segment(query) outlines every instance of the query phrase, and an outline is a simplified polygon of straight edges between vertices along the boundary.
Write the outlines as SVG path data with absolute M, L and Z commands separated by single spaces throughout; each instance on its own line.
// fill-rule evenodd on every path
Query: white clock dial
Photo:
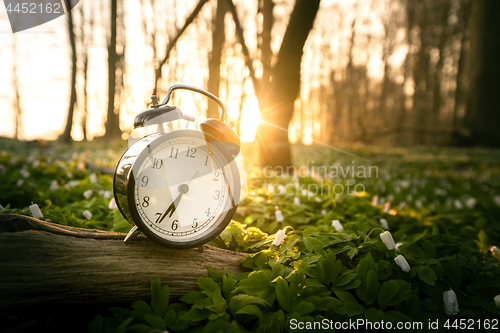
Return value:
M 134 198 L 134 203 L 141 220 L 151 232 L 159 237 L 173 242 L 188 241 L 198 238 L 212 230 L 214 226 L 234 205 L 231 189 L 228 182 L 232 180 L 232 174 L 226 170 L 228 166 L 224 157 L 217 148 L 207 144 L 203 138 L 186 136 L 166 140 L 152 148 L 147 145 L 147 155 L 142 161 L 135 175 Z

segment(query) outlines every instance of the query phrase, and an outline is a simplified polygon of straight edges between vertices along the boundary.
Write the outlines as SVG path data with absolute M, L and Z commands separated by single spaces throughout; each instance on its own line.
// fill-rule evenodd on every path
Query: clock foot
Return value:
M 125 238 L 124 241 L 124 243 L 127 243 L 133 240 L 140 232 L 140 231 L 137 226 L 134 226 L 129 232 Z
M 204 252 L 204 250 L 203 245 L 202 245 L 198 247 L 198 249 L 200 252 Z

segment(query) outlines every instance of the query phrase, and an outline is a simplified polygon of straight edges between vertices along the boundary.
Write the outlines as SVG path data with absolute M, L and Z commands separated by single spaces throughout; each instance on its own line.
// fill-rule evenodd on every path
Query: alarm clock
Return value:
M 133 227 L 125 239 L 126 243 L 130 241 L 140 232 L 153 241 L 167 247 L 180 249 L 198 247 L 210 241 L 222 232 L 231 220 L 240 201 L 241 187 L 240 171 L 235 159 L 240 153 L 240 139 L 232 128 L 233 124 L 228 125 L 224 122 L 225 114 L 224 104 L 214 95 L 202 89 L 187 85 L 179 84 L 170 87 L 163 102 L 159 104 L 156 96 L 152 97 L 153 103 L 152 107 L 138 114 L 134 121 L 134 132 L 142 128 L 156 128 L 157 130 L 141 137 L 136 135 L 118 162 L 114 176 L 113 187 L 115 199 L 120 212 Z M 186 129 L 172 130 L 172 122 L 183 120 L 194 122 L 196 117 L 184 113 L 179 107 L 167 105 L 173 90 L 184 89 L 200 93 L 217 102 L 220 107 L 220 119 L 207 119 L 200 124 L 200 130 Z

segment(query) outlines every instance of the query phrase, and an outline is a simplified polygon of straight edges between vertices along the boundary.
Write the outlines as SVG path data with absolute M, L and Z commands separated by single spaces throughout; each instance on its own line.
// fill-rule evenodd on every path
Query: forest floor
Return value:
M 499 257 L 494 256 L 491 246 L 500 246 L 500 151 L 480 148 L 400 147 L 353 145 L 341 148 L 293 145 L 294 166 L 289 174 L 258 168 L 255 146 L 248 144 L 243 149 L 249 184 L 248 195 L 239 206 L 233 222 L 211 244 L 220 247 L 253 254 L 243 264 L 254 272 L 240 277 L 211 273 L 211 278 L 224 291 L 205 290 L 207 284 L 200 284 L 202 297 L 208 298 L 203 306 L 187 298 L 177 305 L 171 307 L 176 315 L 172 318 L 167 310 L 153 313 L 163 319 L 164 326 L 143 314 L 122 311 L 107 317 L 97 316 L 91 325 L 94 331 L 111 331 L 119 326 L 139 329 L 167 328 L 177 331 L 211 324 L 251 331 L 291 330 L 291 320 L 308 320 L 362 318 L 373 321 L 424 321 L 451 318 L 442 294 L 453 289 L 460 305 L 459 317 L 486 320 L 500 316 L 493 298 L 500 289 Z M 28 207 L 34 202 L 40 207 L 44 220 L 78 227 L 127 232 L 131 226 L 116 209 L 110 209 L 114 168 L 127 144 L 79 143 L 69 145 L 38 142 L 24 143 L 0 138 L 0 204 L 6 209 L 3 213 L 32 215 Z M 398 249 L 388 249 L 379 235 L 388 230 L 398 245 Z M 55 324 L 37 317 L 28 324 L 43 330 Z M 400 255 L 405 257 L 412 271 L 405 273 L 393 259 Z M 272 245 L 277 231 L 287 227 L 285 240 L 281 246 Z M 264 280 L 269 291 L 263 293 L 254 290 L 251 283 Z M 24 326 L 15 317 L 2 313 L 12 328 Z M 305 284 L 313 290 L 305 295 L 294 291 L 295 286 Z M 219 305 L 217 316 L 200 315 L 201 311 L 209 312 Z M 235 281 L 228 292 L 222 282 L 231 280 Z M 241 295 L 256 298 L 243 304 Z M 282 222 L 277 210 L 284 216 Z

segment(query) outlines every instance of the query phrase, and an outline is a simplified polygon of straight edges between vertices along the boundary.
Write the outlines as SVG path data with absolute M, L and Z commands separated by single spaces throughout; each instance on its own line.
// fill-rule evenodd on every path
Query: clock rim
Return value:
M 136 155 L 127 175 L 128 182 L 126 186 L 126 191 L 128 210 L 132 219 L 130 222 L 137 226 L 142 233 L 148 238 L 156 243 L 170 248 L 179 249 L 185 249 L 197 247 L 207 243 L 217 237 L 228 225 L 236 211 L 241 190 L 240 181 L 240 176 L 238 168 L 231 153 L 226 149 L 222 149 L 224 145 L 218 145 L 211 148 L 217 149 L 226 161 L 233 175 L 233 184 L 230 184 L 232 195 L 232 199 L 235 203 L 234 207 L 219 215 L 218 217 L 209 228 L 212 228 L 210 232 L 203 237 L 190 241 L 182 242 L 175 242 L 165 239 L 151 231 L 148 225 L 142 219 L 139 214 L 135 205 L 134 191 L 136 182 L 133 173 L 134 166 L 136 166 L 139 160 L 143 161 L 147 153 L 145 149 L 147 145 Z M 129 149 L 142 140 L 151 140 L 148 145 L 153 149 L 160 144 L 179 137 L 193 137 L 205 140 L 211 142 L 222 142 L 207 133 L 196 130 L 186 129 L 182 129 L 162 134 L 154 133 L 143 138 L 134 143 Z M 115 199 L 122 215 L 128 220 L 116 198 L 115 192 Z M 119 165 L 128 150 L 127 149 L 120 160 Z M 114 183 L 115 183 L 117 173 L 115 172 Z M 152 139 L 152 135 L 157 137 Z M 225 178 L 228 182 L 231 180 Z

